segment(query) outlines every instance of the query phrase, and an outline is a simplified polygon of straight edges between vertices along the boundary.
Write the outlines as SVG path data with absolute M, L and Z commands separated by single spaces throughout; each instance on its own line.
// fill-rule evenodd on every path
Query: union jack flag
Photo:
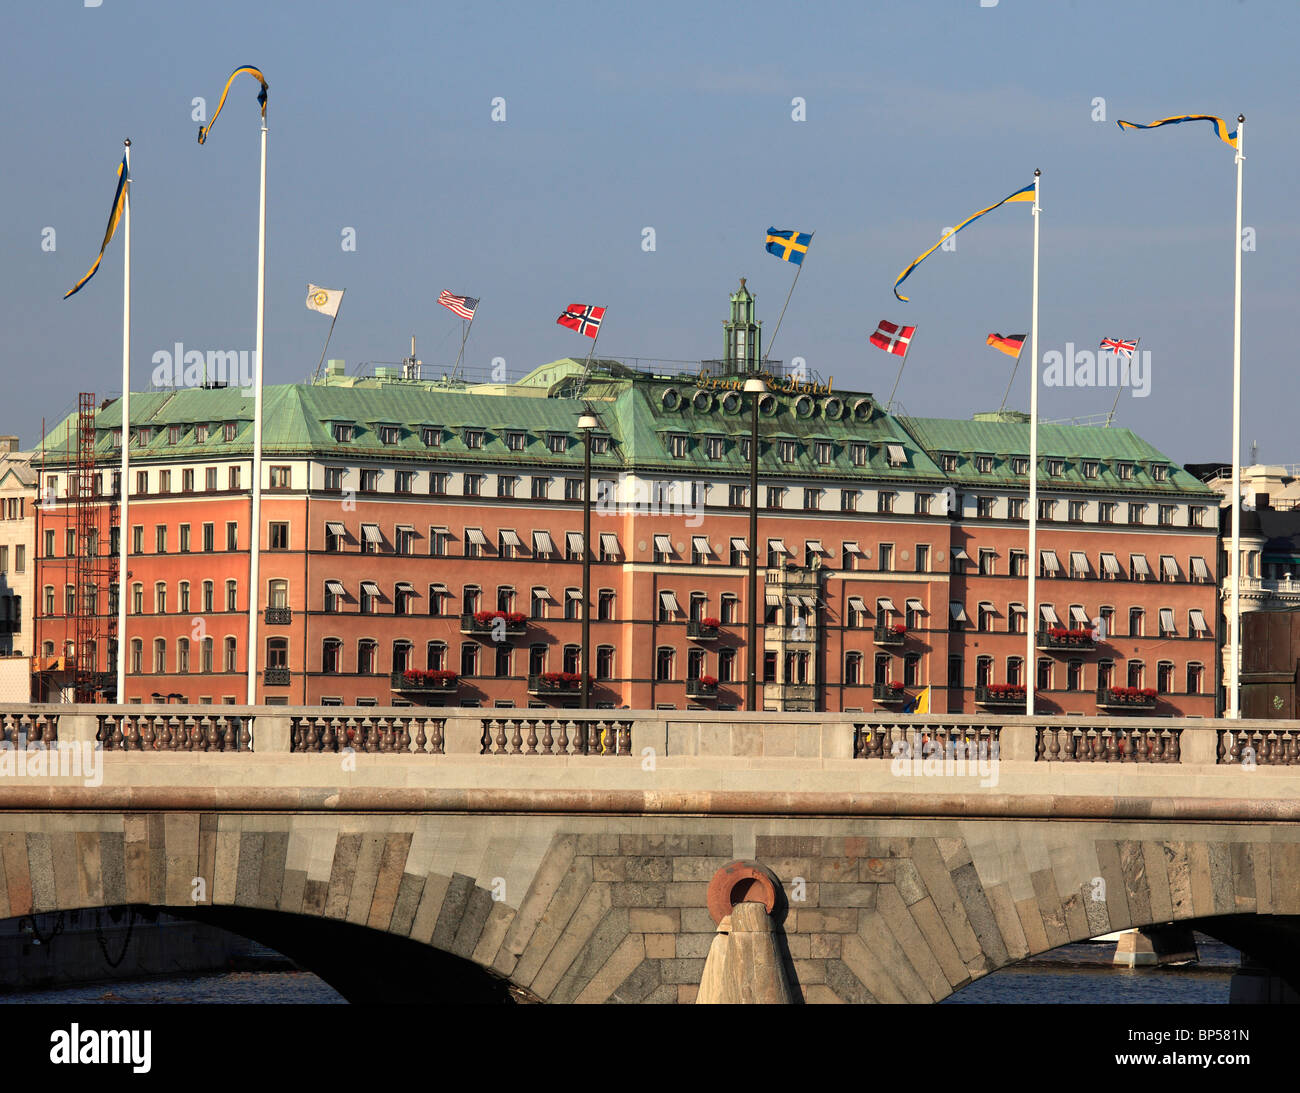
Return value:
M 596 339 L 606 308 L 597 306 L 570 304 L 557 320 L 557 324 L 567 327 L 581 334 Z
M 1138 341 L 1128 341 L 1121 339 L 1102 338 L 1099 350 L 1108 350 L 1113 353 L 1131 359 Z

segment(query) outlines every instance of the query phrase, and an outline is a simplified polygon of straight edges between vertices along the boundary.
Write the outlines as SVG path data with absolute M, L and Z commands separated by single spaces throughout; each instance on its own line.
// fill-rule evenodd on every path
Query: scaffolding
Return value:
M 96 465 L 96 395 L 82 391 L 78 397 L 75 463 L 68 480 L 68 493 L 73 503 L 73 525 L 75 529 L 74 586 L 71 626 L 74 636 L 72 674 L 75 702 L 105 701 L 115 689 L 115 666 L 109 653 L 117 634 L 117 611 L 112 592 L 117 586 L 118 555 L 111 534 L 117 516 L 117 495 L 110 489 L 106 506 Z M 107 535 L 101 532 L 101 518 L 105 514 Z

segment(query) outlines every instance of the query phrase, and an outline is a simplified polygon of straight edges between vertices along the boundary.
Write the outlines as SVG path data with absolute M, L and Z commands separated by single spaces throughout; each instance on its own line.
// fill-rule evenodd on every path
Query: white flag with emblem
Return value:
M 308 309 L 320 312 L 335 318 L 340 305 L 344 290 L 331 290 L 309 283 L 306 304 Z

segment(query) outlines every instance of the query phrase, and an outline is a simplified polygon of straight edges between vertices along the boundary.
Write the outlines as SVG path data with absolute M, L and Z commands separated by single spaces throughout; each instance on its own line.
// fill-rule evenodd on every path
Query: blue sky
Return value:
M 102 0 L 101 5 L 9 4 L 0 43 L 1 138 L 10 158 L 0 229 L 6 404 L 0 427 L 31 444 L 88 389 L 105 396 L 120 389 L 121 242 L 115 239 L 95 280 L 71 301 L 61 296 L 89 267 L 103 232 L 124 136 L 133 139 L 133 388 L 145 388 L 157 349 L 252 349 L 254 342 L 258 129 L 254 80 L 238 81 L 206 147 L 197 146 L 192 99 L 204 96 L 209 114 L 235 65 L 259 64 L 270 81 L 266 381 L 302 381 L 316 366 L 329 321 L 303 307 L 307 282 L 348 290 L 329 354 L 355 364 L 400 360 L 413 333 L 427 365 L 453 361 L 460 321 L 433 302 L 443 288 L 483 299 L 466 354 L 471 373 L 501 356 L 513 375 L 589 346 L 553 320 L 572 301 L 609 307 L 600 353 L 680 361 L 719 356 L 728 293 L 747 275 L 769 336 L 795 269 L 762 251 L 769 224 L 818 233 L 771 356 L 802 356 L 815 374 L 887 398 L 898 362 L 866 343 L 879 318 L 919 326 L 897 399 L 914 415 L 963 417 L 1000 404 L 1012 361 L 984 346 L 986 333 L 1028 330 L 1032 225 L 1027 205 L 1006 206 L 968 228 L 911 274 L 904 305 L 890 291 L 896 275 L 949 226 L 1043 174 L 1040 351 L 1095 348 L 1101 336 L 1139 338 L 1152 355 L 1152 394 L 1120 397 L 1118 419 L 1182 462 L 1230 458 L 1234 154 L 1203 126 L 1121 133 L 1115 118 L 1145 122 L 1176 113 L 1247 114 L 1244 222 L 1257 239 L 1244 261 L 1244 445 L 1257 439 L 1261 461 L 1300 462 L 1291 422 L 1295 388 L 1292 328 L 1300 238 L 1289 198 L 1300 169 L 1294 44 L 1300 37 L 1300 7 L 1292 3 L 1045 3 L 1020 0 L 889 3 L 428 4 L 336 2 L 198 5 Z M 1043 420 L 1107 412 L 1114 389 L 1042 388 Z M 1028 408 L 1029 371 L 1022 364 L 1010 404 Z M 506 122 L 491 120 L 493 98 L 506 99 Z M 791 120 L 794 97 L 806 100 L 806 121 Z M 642 250 L 642 228 L 655 228 L 656 250 Z M 356 229 L 356 251 L 341 249 L 343 229 Z M 55 228 L 56 250 L 41 250 L 44 228 Z

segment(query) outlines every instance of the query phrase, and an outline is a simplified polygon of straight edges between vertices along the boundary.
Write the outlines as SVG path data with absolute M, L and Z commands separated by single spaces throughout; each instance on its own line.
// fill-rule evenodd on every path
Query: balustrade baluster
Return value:
M 426 719 L 422 717 L 416 717 L 417 733 L 415 739 L 415 752 L 425 755 L 425 751 L 427 739 L 425 729 Z
M 629 756 L 632 754 L 632 722 L 629 720 L 623 720 L 618 722 L 618 755 Z
M 526 754 L 531 755 L 537 754 L 537 733 L 536 728 L 537 722 L 535 718 L 531 718 L 527 720 L 528 729 Z

